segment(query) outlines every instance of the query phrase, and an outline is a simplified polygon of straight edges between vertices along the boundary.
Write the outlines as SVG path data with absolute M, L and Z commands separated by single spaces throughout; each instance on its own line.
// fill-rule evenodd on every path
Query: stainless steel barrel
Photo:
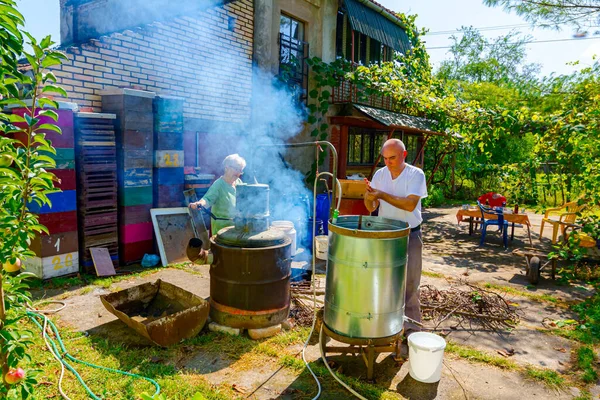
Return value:
M 407 223 L 382 217 L 360 216 L 339 216 L 335 224 L 329 222 L 329 242 L 324 317 L 324 322 L 329 329 L 341 335 L 353 338 L 381 338 L 395 335 L 402 331 L 404 313 L 408 241 L 410 230 Z

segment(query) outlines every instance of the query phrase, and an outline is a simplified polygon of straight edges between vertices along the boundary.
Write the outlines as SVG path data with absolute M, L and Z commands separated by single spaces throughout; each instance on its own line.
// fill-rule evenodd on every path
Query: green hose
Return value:
M 63 343 L 57 328 L 50 319 L 40 314 L 31 311 L 27 311 L 27 315 L 39 328 L 43 330 L 43 327 L 37 319 L 38 318 L 42 320 L 47 319 L 47 322 L 53 331 L 60 346 L 61 351 L 59 351 L 54 340 L 44 331 L 43 334 L 49 341 L 55 353 L 60 359 L 63 364 L 68 370 L 72 372 L 84 388 L 90 397 L 95 400 L 102 400 L 100 397 L 96 396 L 86 384 L 83 379 L 78 373 L 64 358 L 90 367 L 120 374 L 146 380 L 154 385 L 156 389 L 153 397 L 160 393 L 160 387 L 157 382 L 149 378 L 132 373 L 111 368 L 95 365 L 75 358 L 68 353 Z

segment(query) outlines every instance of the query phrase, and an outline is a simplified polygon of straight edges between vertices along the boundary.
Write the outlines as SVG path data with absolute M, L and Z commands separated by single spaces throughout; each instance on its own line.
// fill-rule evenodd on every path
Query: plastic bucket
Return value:
M 327 260 L 328 252 L 328 236 L 326 235 L 319 235 L 315 237 L 316 255 L 316 257 L 321 260 Z
M 297 249 L 296 238 L 296 231 L 293 222 L 291 221 L 280 220 L 280 221 L 271 221 L 271 227 L 281 230 L 285 233 L 287 237 L 289 237 L 292 243 L 291 250 L 292 256 L 296 254 Z
M 434 383 L 439 381 L 441 377 L 442 364 L 443 360 L 444 350 L 446 346 L 446 342 L 441 336 L 426 332 L 415 332 L 408 337 L 409 357 L 409 373 L 412 378 L 420 382 L 429 383 Z

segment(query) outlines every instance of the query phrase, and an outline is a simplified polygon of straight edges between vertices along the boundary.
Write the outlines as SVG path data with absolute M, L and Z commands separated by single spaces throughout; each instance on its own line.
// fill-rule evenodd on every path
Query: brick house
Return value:
M 214 127 L 225 121 L 233 133 L 249 118 L 252 81 L 253 27 L 253 5 L 251 0 L 226 1 L 222 4 L 194 1 L 187 5 L 170 5 L 153 0 L 142 1 L 94 0 L 61 0 L 61 46 L 70 58 L 54 72 L 60 85 L 69 93 L 69 100 L 95 111 L 102 111 L 101 93 L 108 89 L 124 87 L 153 92 L 159 95 L 173 95 L 184 99 L 185 166 L 196 166 L 198 144 Z

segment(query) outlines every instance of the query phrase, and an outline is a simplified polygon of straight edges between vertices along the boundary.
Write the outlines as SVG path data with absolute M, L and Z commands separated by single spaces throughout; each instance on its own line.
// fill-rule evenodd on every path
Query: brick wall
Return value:
M 82 107 L 92 107 L 94 111 L 101 111 L 100 91 L 108 88 L 123 87 L 152 91 L 164 95 L 172 95 L 185 98 L 184 112 L 185 118 L 201 118 L 205 120 L 240 122 L 247 120 L 250 114 L 253 35 L 253 5 L 251 0 L 239 0 L 224 6 L 213 8 L 190 16 L 178 17 L 166 22 L 155 23 L 131 30 L 127 30 L 98 38 L 66 49 L 69 60 L 54 71 L 60 85 L 68 92 L 70 101 L 76 102 Z M 235 18 L 235 29 L 229 31 L 230 18 Z

